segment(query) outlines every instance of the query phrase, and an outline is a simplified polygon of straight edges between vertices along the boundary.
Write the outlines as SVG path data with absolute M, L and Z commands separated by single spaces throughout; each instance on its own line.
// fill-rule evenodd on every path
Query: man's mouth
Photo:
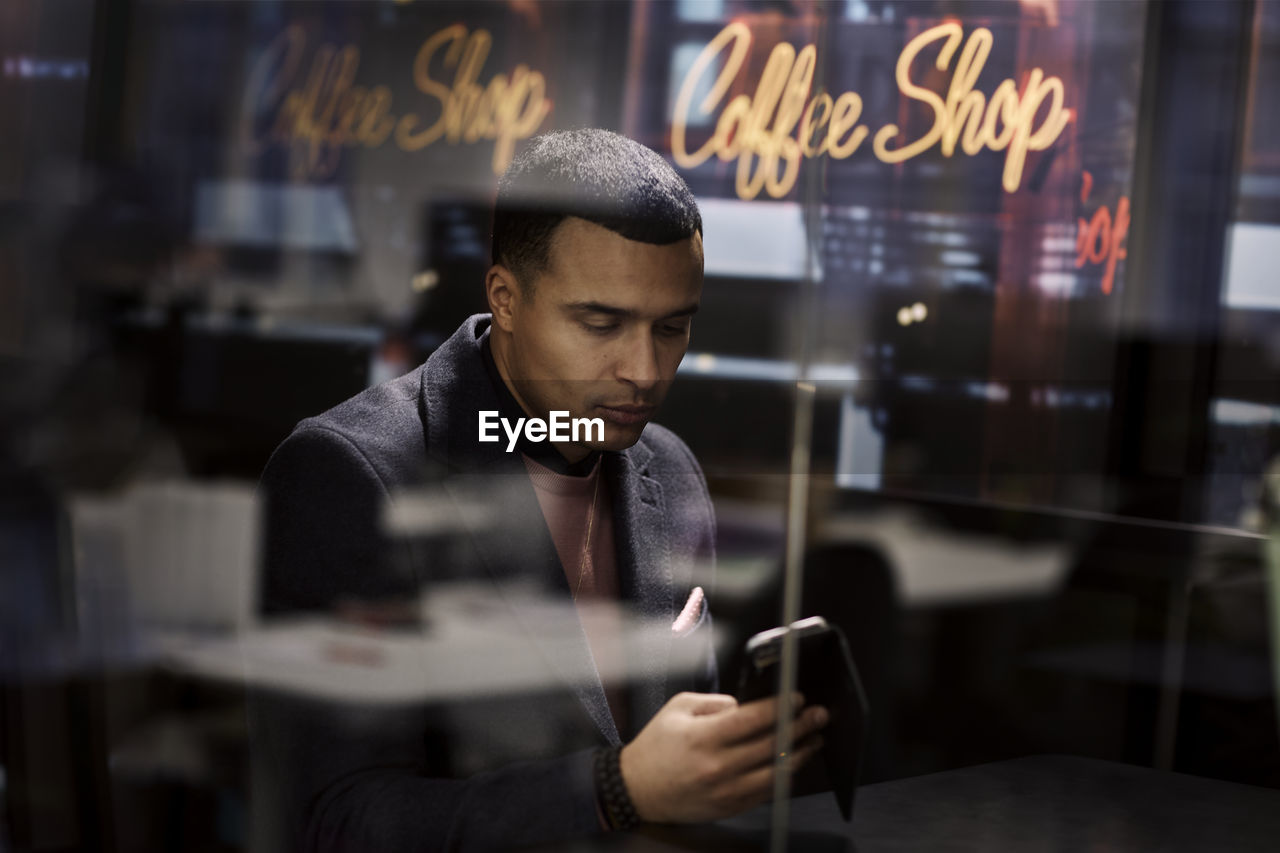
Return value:
M 629 426 L 645 422 L 651 418 L 656 411 L 656 406 L 617 405 L 617 406 L 601 405 L 596 407 L 604 419 L 623 426 Z

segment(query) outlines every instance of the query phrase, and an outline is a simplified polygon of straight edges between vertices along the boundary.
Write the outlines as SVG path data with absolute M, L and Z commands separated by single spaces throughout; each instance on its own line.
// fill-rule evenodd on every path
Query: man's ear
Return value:
M 486 299 L 493 318 L 493 323 L 504 331 L 510 333 L 514 327 L 515 304 L 520 296 L 520 286 L 513 272 L 508 268 L 500 264 L 495 264 L 488 269 L 485 281 Z

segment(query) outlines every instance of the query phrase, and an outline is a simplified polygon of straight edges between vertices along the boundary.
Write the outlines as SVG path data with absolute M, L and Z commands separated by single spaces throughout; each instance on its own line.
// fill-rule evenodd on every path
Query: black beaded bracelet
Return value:
M 601 808 L 611 828 L 615 830 L 629 830 L 639 824 L 640 820 L 622 777 L 620 767 L 620 747 L 599 748 L 594 755 L 594 780 Z

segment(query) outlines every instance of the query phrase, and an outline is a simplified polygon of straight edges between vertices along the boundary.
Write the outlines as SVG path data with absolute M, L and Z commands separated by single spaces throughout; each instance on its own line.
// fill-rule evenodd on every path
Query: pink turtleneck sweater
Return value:
M 598 459 L 590 474 L 581 477 L 559 474 L 527 456 L 523 457 L 575 603 L 592 603 L 590 609 L 579 611 L 587 641 L 599 672 L 623 672 L 622 631 L 611 497 Z M 601 677 L 619 733 L 625 732 L 625 708 L 621 680 Z M 589 548 L 587 532 L 591 528 Z

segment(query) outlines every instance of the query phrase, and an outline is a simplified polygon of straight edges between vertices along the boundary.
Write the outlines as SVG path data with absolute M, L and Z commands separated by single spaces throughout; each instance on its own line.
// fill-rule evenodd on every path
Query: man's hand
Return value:
M 775 697 L 740 705 L 731 695 L 680 693 L 667 702 L 620 755 L 620 771 L 640 819 L 657 822 L 696 822 L 720 819 L 738 813 L 768 800 L 773 788 L 776 723 L 780 701 Z M 815 732 L 826 724 L 829 713 L 819 705 L 802 710 L 803 698 L 796 694 L 795 746 L 788 763 L 792 770 L 800 768 L 822 744 Z

